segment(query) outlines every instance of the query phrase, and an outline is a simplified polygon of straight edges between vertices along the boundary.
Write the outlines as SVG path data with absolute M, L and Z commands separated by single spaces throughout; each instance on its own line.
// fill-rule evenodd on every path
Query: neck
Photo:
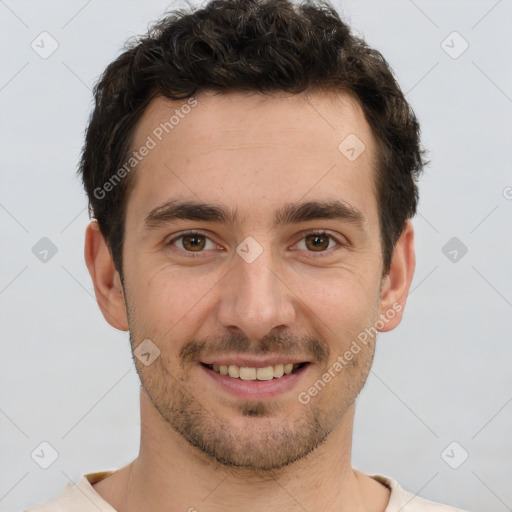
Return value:
M 255 472 L 248 469 L 226 467 L 201 452 L 190 444 L 169 426 L 154 407 L 145 392 L 141 389 L 141 442 L 139 456 L 129 465 L 94 486 L 96 490 L 119 512 L 129 512 L 143 510 L 154 512 L 167 512 L 171 509 L 193 512 L 221 511 L 226 512 L 244 510 L 248 512 L 260 511 L 275 512 L 286 510 L 308 510 L 366 512 L 384 512 L 389 499 L 389 491 L 381 484 L 351 467 L 351 451 L 354 404 L 348 411 L 340 423 L 331 433 L 326 442 L 304 458 L 284 468 L 263 472 Z

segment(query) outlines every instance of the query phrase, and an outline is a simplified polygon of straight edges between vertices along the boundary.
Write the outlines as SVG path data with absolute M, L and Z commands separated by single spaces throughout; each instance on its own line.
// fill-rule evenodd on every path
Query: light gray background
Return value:
M 511 149 L 512 117 L 512 0 L 446 1 L 421 0 L 371 1 L 355 0 L 335 3 L 360 35 L 386 55 L 422 124 L 423 142 L 430 152 L 431 163 L 420 183 L 421 202 L 416 227 L 417 268 L 403 324 L 396 330 L 380 337 L 373 371 L 359 399 L 355 425 L 353 463 L 361 470 L 395 477 L 407 490 L 472 511 L 512 511 L 512 350 L 510 322 L 512 315 L 512 187 Z M 105 322 L 94 299 L 93 288 L 83 258 L 84 230 L 88 222 L 85 195 L 75 173 L 92 99 L 91 88 L 107 64 L 118 55 L 126 38 L 142 33 L 168 7 L 178 6 L 165 1 L 54 1 L 0 0 L 0 136 L 0 219 L 2 231 L 0 289 L 1 364 L 0 383 L 0 512 L 19 510 L 58 495 L 68 482 L 76 482 L 82 473 L 121 467 L 137 456 L 139 439 L 138 380 L 131 358 L 127 334 L 115 331 Z M 59 457 L 47 470 L 38 467 L 30 453 L 45 440 L 57 450 Z M 60 44 L 48 59 L 42 59 L 30 45 L 45 30 Z M 59 251 L 44 264 L 31 251 L 40 238 L 49 237 Z M 469 249 L 453 263 L 441 250 L 454 235 Z M 457 31 L 470 45 L 458 58 L 451 58 L 464 47 L 453 31 Z M 470 457 L 457 469 L 449 467 L 461 462 L 466 450 Z M 453 440 L 460 444 L 444 452 Z

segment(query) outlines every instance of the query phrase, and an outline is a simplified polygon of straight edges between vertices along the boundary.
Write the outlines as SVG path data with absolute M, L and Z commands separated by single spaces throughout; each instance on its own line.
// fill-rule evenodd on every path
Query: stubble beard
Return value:
M 342 389 L 324 389 L 319 395 L 331 395 L 332 400 L 324 400 L 321 407 L 316 405 L 313 398 L 309 404 L 290 404 L 290 413 L 284 415 L 277 402 L 270 400 L 258 402 L 248 401 L 238 406 L 236 424 L 216 414 L 214 406 L 208 406 L 196 397 L 188 381 L 187 374 L 171 375 L 162 365 L 159 357 L 148 368 L 135 361 L 142 386 L 156 409 L 169 426 L 190 444 L 213 461 L 226 468 L 239 468 L 263 475 L 279 471 L 310 454 L 325 442 L 332 431 L 339 423 L 355 400 L 364 385 L 372 363 L 374 350 L 370 349 L 365 356 L 361 350 L 359 362 L 351 371 L 346 368 L 342 370 L 347 375 L 338 375 L 336 379 L 343 379 Z M 230 413 L 234 405 L 230 404 Z
M 214 406 L 206 405 L 199 400 L 188 380 L 188 375 L 183 366 L 176 366 L 182 369 L 181 374 L 172 374 L 162 364 L 162 357 L 158 357 L 148 368 L 135 358 L 132 331 L 137 339 L 146 339 L 136 334 L 135 311 L 123 283 L 126 302 L 132 355 L 142 386 L 155 408 L 168 425 L 191 445 L 220 466 L 263 476 L 277 475 L 293 463 L 305 458 L 324 443 L 352 406 L 367 380 L 375 352 L 375 339 L 368 343 L 342 372 L 318 394 L 322 400 L 313 399 L 306 405 L 299 402 L 289 404 L 290 413 L 284 415 L 280 405 L 276 401 L 268 400 L 259 402 L 249 401 L 239 405 L 236 424 L 217 415 Z M 316 339 L 306 352 L 314 353 L 324 370 L 328 369 L 329 347 L 323 348 Z M 268 350 L 280 344 L 270 337 L 260 348 Z M 322 377 L 323 372 L 317 375 L 317 379 Z

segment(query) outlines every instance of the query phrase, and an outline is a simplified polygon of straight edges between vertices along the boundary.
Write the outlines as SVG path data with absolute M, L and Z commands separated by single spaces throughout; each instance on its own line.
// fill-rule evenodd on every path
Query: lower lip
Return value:
M 266 381 L 262 381 L 256 380 L 252 381 L 248 381 L 223 375 L 200 364 L 200 368 L 205 374 L 209 378 L 226 391 L 240 398 L 247 399 L 256 399 L 269 398 L 277 396 L 293 389 L 306 371 L 307 371 L 311 364 L 309 363 L 290 374 L 286 374 L 281 377 Z

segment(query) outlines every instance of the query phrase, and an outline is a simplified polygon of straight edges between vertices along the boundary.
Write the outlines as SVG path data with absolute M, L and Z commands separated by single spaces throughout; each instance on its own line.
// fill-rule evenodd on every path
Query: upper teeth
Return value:
M 276 364 L 276 365 L 259 368 L 251 367 L 242 367 L 235 365 L 223 365 L 213 364 L 213 370 L 218 373 L 229 376 L 233 378 L 239 378 L 243 380 L 270 380 L 281 377 L 285 374 L 290 374 L 294 368 L 299 366 L 299 364 L 287 363 L 289 364 Z

